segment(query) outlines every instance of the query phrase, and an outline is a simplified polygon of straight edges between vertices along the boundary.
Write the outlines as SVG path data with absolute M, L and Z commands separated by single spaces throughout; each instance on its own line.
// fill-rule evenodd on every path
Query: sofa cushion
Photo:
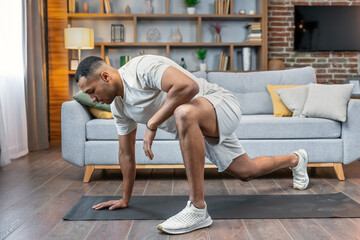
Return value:
M 110 112 L 103 110 L 92 107 L 88 107 L 90 106 L 87 107 L 89 111 L 95 118 L 104 119 L 112 119 L 114 118 L 111 112 Z
M 339 138 L 341 134 L 341 125 L 339 122 L 327 119 L 317 118 L 278 118 L 271 115 L 243 115 L 239 125 L 235 132 L 236 135 L 241 139 L 276 139 L 319 138 Z M 113 119 L 94 119 L 86 123 L 86 136 L 87 140 L 119 140 Z M 158 129 L 155 139 L 158 140 L 173 140 L 175 136 L 160 129 Z M 142 124 L 138 124 L 136 139 L 142 141 L 146 127 Z
M 292 116 L 293 113 L 287 107 L 280 98 L 278 94 L 275 91 L 279 89 L 290 88 L 298 87 L 300 85 L 267 85 L 267 88 L 271 97 L 273 106 L 273 114 L 275 117 L 279 117 Z
M 235 133 L 239 139 L 303 139 L 334 138 L 339 138 L 341 134 L 341 125 L 339 122 L 327 119 L 317 118 L 279 118 L 272 115 L 243 115 L 239 125 L 235 132 Z
M 208 73 L 208 82 L 214 83 L 231 91 L 232 91 L 239 101 L 243 114 L 273 114 L 273 107 L 271 99 L 266 87 L 267 84 L 276 85 L 304 85 L 316 82 L 315 70 L 311 67 L 306 67 L 304 68 L 300 68 L 287 70 L 241 73 L 219 72 L 212 72 Z
M 115 119 L 91 119 L 93 120 L 87 122 L 86 125 L 86 139 L 89 140 L 118 140 L 118 136 L 115 125 L 114 120 Z M 170 139 L 174 139 L 173 135 L 164 131 L 158 128 L 155 139 L 159 140 Z M 136 139 L 138 140 L 142 140 L 145 132 L 146 126 L 142 124 L 138 124 L 137 129 Z
M 111 112 L 109 104 L 102 104 L 97 102 L 93 102 L 88 94 L 84 93 L 81 90 L 73 96 L 74 99 L 83 105 L 87 106 L 92 107 L 103 110 Z
M 207 77 L 207 73 L 204 71 L 195 71 L 197 72 L 193 72 L 192 74 L 199 78 L 201 78 L 206 79 Z
M 316 84 L 310 84 L 309 89 L 308 96 L 306 101 L 304 107 L 301 117 L 319 117 L 331 119 L 339 121 L 344 122 L 346 121 L 347 109 L 347 105 L 352 93 L 353 88 L 353 84 L 338 84 L 334 85 Z
M 293 112 L 292 116 L 295 117 L 300 117 L 301 114 L 303 110 L 308 93 L 309 87 L 309 85 L 303 85 L 305 86 L 296 87 L 292 88 L 278 89 L 275 91 L 279 96 L 281 100 L 286 106 L 289 110 Z

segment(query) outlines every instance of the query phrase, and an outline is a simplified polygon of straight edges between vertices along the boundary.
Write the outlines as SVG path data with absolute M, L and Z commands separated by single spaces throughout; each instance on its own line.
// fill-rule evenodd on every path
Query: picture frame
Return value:
M 71 59 L 70 62 L 70 70 L 77 70 L 77 68 L 79 64 L 79 60 L 77 59 Z
M 345 83 L 352 84 L 350 83 L 354 84 L 354 86 L 352 94 L 351 98 L 352 97 L 360 97 L 360 76 L 355 76 L 357 77 L 351 77 L 346 79 Z

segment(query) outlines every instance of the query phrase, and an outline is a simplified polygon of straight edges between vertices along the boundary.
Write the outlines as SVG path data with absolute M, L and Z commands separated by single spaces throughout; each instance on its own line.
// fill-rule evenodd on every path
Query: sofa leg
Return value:
M 314 177 L 316 174 L 316 167 L 310 167 L 310 171 L 309 175 L 312 177 Z
M 95 166 L 91 165 L 87 166 L 86 167 L 84 176 L 83 181 L 83 182 L 87 182 L 85 183 L 89 182 L 92 175 L 95 169 Z
M 339 181 L 340 180 L 345 180 L 345 178 L 343 168 L 343 164 L 341 163 L 334 163 L 334 168 L 336 175 Z

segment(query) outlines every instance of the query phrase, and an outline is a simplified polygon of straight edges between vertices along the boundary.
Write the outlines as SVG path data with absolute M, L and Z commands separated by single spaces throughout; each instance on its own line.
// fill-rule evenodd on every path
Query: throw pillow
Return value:
M 343 122 L 347 121 L 346 120 L 347 108 L 347 104 L 351 96 L 353 88 L 353 84 L 338 84 L 334 85 L 314 84 L 310 84 L 309 89 L 307 100 L 306 100 L 303 111 L 301 115 L 303 117 L 315 117 L 326 118 Z
M 301 114 L 303 110 L 305 102 L 306 101 L 309 89 L 309 85 L 303 85 L 305 86 L 301 86 L 292 88 L 288 88 L 278 89 L 274 91 L 279 95 L 279 96 L 282 101 L 289 110 L 293 112 L 292 116 L 295 117 L 300 117 Z
M 104 110 L 99 109 L 92 107 L 88 107 L 88 109 L 92 115 L 96 117 L 96 118 L 103 119 L 113 119 L 113 117 L 112 113 Z
M 86 106 L 93 107 L 95 108 L 104 110 L 110 112 L 110 105 L 108 104 L 103 104 L 96 102 L 92 102 L 90 97 L 88 94 L 84 93 L 81 91 L 80 91 L 72 97 L 80 103 Z
M 274 116 L 277 117 L 292 116 L 292 112 L 287 108 L 281 100 L 279 96 L 276 94 L 275 90 L 283 88 L 290 88 L 300 86 L 298 85 L 266 85 L 271 97 L 273 105 L 273 108 Z

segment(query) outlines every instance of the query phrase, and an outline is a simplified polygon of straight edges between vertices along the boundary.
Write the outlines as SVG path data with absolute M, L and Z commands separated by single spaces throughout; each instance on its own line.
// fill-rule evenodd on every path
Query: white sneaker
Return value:
M 166 220 L 166 221 L 158 225 L 157 229 L 163 232 L 170 234 L 181 234 L 190 232 L 198 229 L 207 227 L 212 225 L 212 220 L 207 211 L 207 207 L 205 202 L 205 209 L 199 209 L 194 206 L 191 201 L 188 201 L 186 207 L 182 211 Z
M 300 149 L 294 152 L 299 158 L 299 160 L 298 165 L 292 168 L 290 167 L 293 173 L 293 188 L 298 190 L 302 190 L 306 189 L 309 183 L 309 179 L 307 171 L 308 157 L 307 153 L 304 149 Z

